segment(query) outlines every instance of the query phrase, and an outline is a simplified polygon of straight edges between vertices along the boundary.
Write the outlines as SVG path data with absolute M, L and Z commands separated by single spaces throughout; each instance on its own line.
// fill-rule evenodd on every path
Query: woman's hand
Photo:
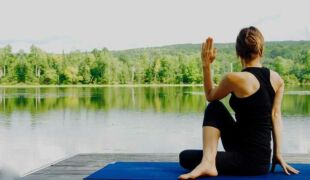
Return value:
M 201 57 L 202 61 L 202 64 L 205 68 L 206 65 L 210 65 L 214 60 L 216 55 L 216 48 L 213 47 L 213 39 L 210 37 L 208 37 L 208 38 L 202 45 Z
M 299 174 L 299 171 L 294 168 L 286 163 L 283 158 L 282 155 L 274 155 L 272 161 L 272 165 L 271 172 L 274 172 L 276 164 L 280 164 L 282 168 L 287 175 L 290 175 L 291 173 L 295 174 Z

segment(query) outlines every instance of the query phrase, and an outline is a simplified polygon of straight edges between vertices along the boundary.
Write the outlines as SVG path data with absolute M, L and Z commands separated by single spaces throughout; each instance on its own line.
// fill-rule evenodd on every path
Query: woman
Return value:
M 203 68 L 204 83 L 204 87 L 206 99 L 210 102 L 205 111 L 203 125 L 203 150 L 185 150 L 180 153 L 179 157 L 181 166 L 192 171 L 179 177 L 181 179 L 193 179 L 202 176 L 217 176 L 218 174 L 235 175 L 258 175 L 267 174 L 270 168 L 271 148 L 271 133 L 272 131 L 274 147 L 273 154 L 272 172 L 277 163 L 281 165 L 286 174 L 297 174 L 300 172 L 287 164 L 284 160 L 281 153 L 281 134 L 282 128 L 281 109 L 281 105 L 284 88 L 284 83 L 281 77 L 277 73 L 262 66 L 261 59 L 263 55 L 264 45 L 264 39 L 260 31 L 256 28 L 252 26 L 241 30 L 237 38 L 235 47 L 238 58 L 241 60 L 242 68 L 242 72 L 232 72 L 225 75 L 217 87 L 213 87 L 213 82 L 211 76 L 211 64 L 215 61 L 216 50 L 213 46 L 213 39 L 209 37 L 202 45 L 202 51 L 201 55 Z M 229 104 L 235 112 L 236 122 L 224 105 L 219 100 L 225 97 L 231 93 Z M 217 148 L 219 137 L 221 138 L 225 152 L 217 152 Z

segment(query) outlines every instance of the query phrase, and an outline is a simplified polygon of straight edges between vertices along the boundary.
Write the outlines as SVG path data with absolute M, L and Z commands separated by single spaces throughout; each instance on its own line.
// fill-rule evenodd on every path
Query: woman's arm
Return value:
M 278 162 L 280 164 L 287 175 L 290 175 L 290 173 L 298 174 L 300 172 L 289 165 L 285 162 L 282 156 L 281 148 L 282 138 L 282 129 L 283 125 L 282 122 L 281 107 L 284 90 L 284 84 L 283 80 L 279 77 L 279 87 L 277 90 L 275 95 L 274 102 L 272 110 L 272 123 L 273 131 L 272 129 L 273 141 L 273 155 L 272 166 L 271 171 L 273 172 L 275 168 L 275 166 Z
M 215 59 L 216 54 L 216 50 L 213 46 L 213 39 L 209 37 L 206 41 L 206 42 L 202 44 L 201 59 L 202 57 L 203 79 L 204 87 L 206 99 L 209 101 L 212 101 L 216 99 L 221 99 L 227 95 L 231 92 L 233 87 L 231 81 L 232 77 L 231 73 L 226 74 L 220 83 L 217 87 L 213 87 L 213 80 L 211 76 L 211 65 L 212 63 Z
M 272 120 L 273 132 L 272 130 L 273 136 L 273 148 L 274 146 L 273 153 L 274 155 L 279 154 L 281 154 L 281 150 L 282 132 L 282 122 L 281 107 L 284 89 L 284 83 L 282 79 L 281 78 L 280 83 L 278 90 L 277 90 L 275 95 L 274 102 L 272 110 Z

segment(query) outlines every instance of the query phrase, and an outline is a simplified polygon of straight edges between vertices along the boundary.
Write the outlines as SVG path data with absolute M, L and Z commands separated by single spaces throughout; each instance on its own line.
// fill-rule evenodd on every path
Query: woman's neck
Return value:
M 242 66 L 243 68 L 250 67 L 262 67 L 262 65 L 260 59 L 261 58 L 257 58 L 253 60 L 252 60 L 248 62 L 247 62 L 244 60 L 242 60 Z

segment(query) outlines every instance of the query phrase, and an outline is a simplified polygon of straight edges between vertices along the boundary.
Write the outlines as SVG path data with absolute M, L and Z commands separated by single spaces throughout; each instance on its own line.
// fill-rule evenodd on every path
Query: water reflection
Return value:
M 201 148 L 201 127 L 203 112 L 206 103 L 203 96 L 202 87 L 121 87 L 89 88 L 82 87 L 78 88 L 0 88 L 0 167 L 8 167 L 21 174 L 25 173 L 57 160 L 79 153 L 128 152 L 168 152 L 175 153 L 187 148 Z M 284 123 L 284 134 L 283 152 L 298 153 L 310 153 L 310 135 L 307 131 L 310 126 L 310 95 L 295 93 L 286 94 L 283 101 Z M 287 91 L 300 91 L 300 89 L 292 88 Z M 228 106 L 228 97 L 222 101 Z M 302 91 L 310 91 L 303 87 Z
M 176 112 L 181 113 L 196 112 L 200 112 L 204 109 L 205 103 L 203 96 L 203 91 L 202 87 L 116 87 L 108 87 L 100 88 L 96 87 L 92 88 L 84 87 L 71 87 L 67 88 L 0 88 L 0 113 L 5 116 L 10 117 L 15 111 L 27 111 L 34 115 L 52 110 L 59 110 L 65 108 L 73 110 L 88 109 L 98 111 L 109 111 L 113 109 L 122 109 L 143 111 L 166 112 Z M 292 91 L 288 90 L 283 99 L 283 113 L 286 115 L 310 115 L 310 97 L 309 93 L 304 93 L 309 91 Z M 228 98 L 223 100 L 228 106 Z

